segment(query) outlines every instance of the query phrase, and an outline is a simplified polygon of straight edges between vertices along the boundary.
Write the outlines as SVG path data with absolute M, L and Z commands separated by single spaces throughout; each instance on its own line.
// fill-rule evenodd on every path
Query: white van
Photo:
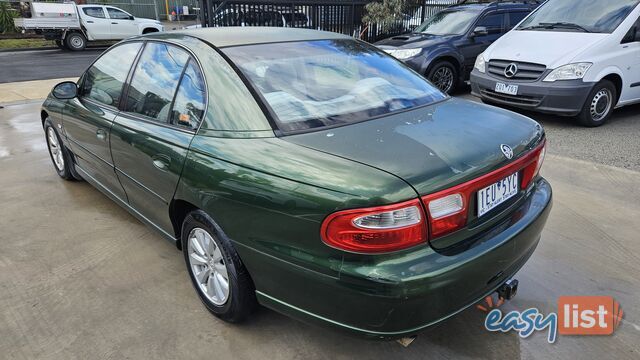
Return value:
M 581 124 L 591 127 L 600 126 L 608 120 L 614 108 L 640 102 L 640 0 L 548 0 L 511 31 L 497 41 L 478 57 L 471 77 L 472 93 L 481 98 L 484 102 L 567 116 L 577 116 Z

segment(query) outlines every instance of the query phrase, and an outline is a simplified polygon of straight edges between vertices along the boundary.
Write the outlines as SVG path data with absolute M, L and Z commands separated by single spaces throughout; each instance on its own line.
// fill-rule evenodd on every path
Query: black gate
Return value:
M 263 26 L 298 27 L 337 32 L 345 34 L 372 42 L 382 38 L 408 32 L 420 25 L 425 19 L 437 12 L 451 5 L 457 4 L 460 0 L 425 0 L 423 4 L 408 8 L 399 19 L 391 24 L 364 24 L 362 19 L 365 13 L 365 5 L 371 1 L 357 0 L 225 0 L 201 0 L 202 25 L 206 27 L 227 26 Z

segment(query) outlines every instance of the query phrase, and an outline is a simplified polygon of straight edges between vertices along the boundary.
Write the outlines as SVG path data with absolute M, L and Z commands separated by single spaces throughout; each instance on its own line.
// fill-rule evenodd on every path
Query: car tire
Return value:
M 459 79 L 458 69 L 449 61 L 443 60 L 444 61 L 439 61 L 432 65 L 427 72 L 427 79 L 435 86 L 442 91 L 450 95 L 454 93 L 458 85 Z
M 68 34 L 65 39 L 65 43 L 67 48 L 72 51 L 81 51 L 85 49 L 86 47 L 87 41 L 84 35 L 78 32 L 73 32 L 69 34 Z
M 582 110 L 578 116 L 578 120 L 580 124 L 586 127 L 596 127 L 604 125 L 609 119 L 614 109 L 617 102 L 617 90 L 614 84 L 608 80 L 602 80 L 594 86 L 586 100 Z
M 44 127 L 47 146 L 54 168 L 60 177 L 66 180 L 75 180 L 72 169 L 73 164 L 71 155 L 68 149 L 64 145 L 59 135 L 50 118 L 47 118 L 44 123 Z
M 199 210 L 189 213 L 183 223 L 181 232 L 182 248 L 187 268 L 192 284 L 206 308 L 215 316 L 230 323 L 238 323 L 247 319 L 257 306 L 257 302 L 253 282 L 248 272 L 232 244 L 216 223 L 204 211 Z M 226 294 L 224 288 L 225 279 L 227 286 Z

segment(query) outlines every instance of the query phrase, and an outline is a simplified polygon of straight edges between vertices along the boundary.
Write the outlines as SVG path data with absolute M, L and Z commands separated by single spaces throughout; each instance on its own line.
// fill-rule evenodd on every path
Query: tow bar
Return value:
M 497 292 L 500 298 L 506 300 L 512 300 L 517 294 L 518 287 L 518 283 L 519 283 L 517 279 L 511 279 L 507 281 L 504 284 L 498 288 Z

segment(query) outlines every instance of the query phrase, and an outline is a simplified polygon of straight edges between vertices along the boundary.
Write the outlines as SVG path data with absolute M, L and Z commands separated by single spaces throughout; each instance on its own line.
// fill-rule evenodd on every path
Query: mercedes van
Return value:
M 593 127 L 604 125 L 615 108 L 640 102 L 640 0 L 548 0 L 513 29 L 478 56 L 471 77 L 472 93 L 488 103 L 560 115 L 576 117 L 583 126 Z

